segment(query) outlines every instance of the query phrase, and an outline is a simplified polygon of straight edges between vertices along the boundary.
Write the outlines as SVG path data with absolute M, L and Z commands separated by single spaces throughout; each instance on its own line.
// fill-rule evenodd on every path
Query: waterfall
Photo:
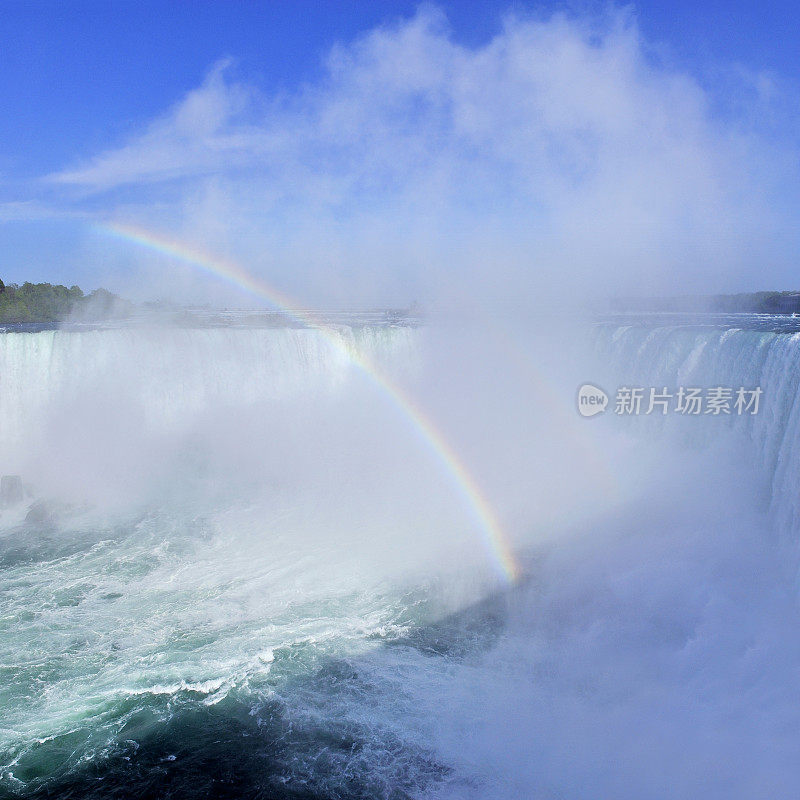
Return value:
M 598 354 L 608 370 L 606 379 L 613 391 L 615 381 L 620 385 L 662 388 L 723 386 L 735 389 L 739 387 L 759 387 L 763 390 L 757 415 L 733 413 L 724 418 L 680 420 L 674 415 L 654 422 L 685 434 L 689 432 L 694 443 L 728 431 L 745 442 L 767 488 L 770 508 L 783 528 L 795 528 L 800 519 L 800 405 L 797 400 L 800 377 L 800 332 L 732 328 L 720 329 L 687 325 L 666 325 L 658 327 L 634 325 L 604 325 L 599 327 L 596 345 Z
M 354 327 L 343 325 L 332 331 L 291 328 L 147 328 L 43 331 L 34 333 L 11 332 L 0 334 L 0 452 L 35 441 L 49 419 L 61 410 L 96 401 L 100 395 L 124 408 L 134 407 L 148 430 L 171 430 L 207 407 L 241 407 L 261 401 L 291 398 L 307 391 L 331 392 L 344 382 L 352 369 L 351 354 L 365 353 L 372 359 L 390 359 L 408 356 L 413 348 L 415 330 L 407 327 L 374 326 Z

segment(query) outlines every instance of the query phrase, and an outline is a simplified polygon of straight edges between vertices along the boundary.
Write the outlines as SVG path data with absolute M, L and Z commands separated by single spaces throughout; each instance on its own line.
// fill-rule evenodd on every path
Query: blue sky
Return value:
M 354 73 L 362 69 L 357 43 L 378 28 L 400 31 L 419 17 L 418 3 L 384 1 L 327 3 L 297 2 L 18 2 L 5 2 L 0 37 L 0 92 L 6 112 L 0 115 L 0 233 L 4 280 L 54 280 L 91 286 L 101 282 L 135 293 L 142 269 L 161 274 L 172 266 L 141 262 L 139 254 L 110 249 L 87 230 L 87 218 L 140 218 L 147 207 L 160 206 L 158 218 L 186 237 L 203 228 L 187 209 L 212 202 L 225 206 L 237 222 L 251 215 L 259 190 L 255 176 L 263 164 L 263 186 L 276 179 L 273 167 L 259 160 L 255 173 L 239 149 L 226 159 L 185 165 L 171 174 L 131 173 L 130 161 L 165 146 L 158 136 L 174 142 L 167 118 L 193 92 L 203 89 L 221 105 L 226 131 L 268 131 L 276 137 L 275 116 L 307 128 L 320 123 L 321 94 L 354 90 L 349 78 L 331 80 L 331 48 L 342 48 Z M 800 42 L 789 3 L 642 3 L 610 13 L 606 4 L 537 4 L 467 1 L 435 4 L 443 13 L 425 44 L 429 55 L 446 42 L 458 49 L 453 65 L 466 54 L 476 58 L 504 31 L 504 15 L 551 24 L 554 13 L 565 11 L 586 47 L 606 51 L 619 45 L 608 32 L 620 18 L 636 29 L 636 58 L 659 74 L 653 80 L 686 76 L 702 94 L 704 104 L 701 122 L 725 143 L 738 136 L 757 137 L 746 144 L 753 163 L 765 162 L 762 173 L 747 176 L 734 188 L 727 164 L 720 179 L 730 196 L 750 192 L 753 180 L 774 207 L 776 193 L 788 212 L 794 200 L 780 182 L 798 141 L 793 102 L 800 79 Z M 331 237 L 343 284 L 334 288 L 346 298 L 349 246 L 355 263 L 366 254 L 383 259 L 380 249 L 359 247 L 356 222 L 374 224 L 375 237 L 396 218 L 417 245 L 403 257 L 417 264 L 406 274 L 395 264 L 374 279 L 374 298 L 415 291 L 428 246 L 431 259 L 458 259 L 461 249 L 448 252 L 446 235 L 433 242 L 428 223 L 410 213 L 408 201 L 376 190 L 377 173 L 368 178 L 369 191 L 354 190 L 326 206 L 333 222 L 321 232 L 309 223 L 319 212 L 319 185 L 271 207 L 284 232 L 264 240 L 283 248 L 281 261 L 252 265 L 302 293 L 319 280 L 309 257 L 292 259 L 306 237 Z M 500 157 L 481 169 L 492 197 L 491 216 L 504 204 L 508 215 L 492 222 L 511 237 L 527 194 L 505 191 Z M 697 286 L 711 290 L 750 288 L 756 277 L 740 264 L 727 276 L 721 261 Z M 784 280 L 793 239 L 777 219 L 776 236 L 788 249 L 765 256 L 755 247 L 752 258 L 772 259 L 771 283 Z M 309 159 L 293 153 L 298 170 L 283 182 L 296 182 L 333 145 L 307 130 Z M 86 172 L 86 166 L 115 153 L 128 157 L 126 180 Z M 450 203 L 443 212 L 443 226 L 453 238 L 470 210 Z M 320 175 L 339 181 L 352 172 L 353 160 L 324 166 Z M 402 146 L 425 147 L 427 159 L 442 137 L 440 131 L 420 145 L 408 131 Z M 511 98 L 493 120 L 499 134 L 516 104 Z M 298 109 L 311 93 L 319 109 L 298 120 Z M 385 208 L 386 219 L 365 219 L 365 205 Z M 618 20 L 586 33 L 587 21 L 610 16 Z M 242 241 L 265 221 L 254 218 L 238 232 Z M 166 293 L 181 296 L 181 282 L 164 281 Z M 366 267 L 354 268 L 353 280 L 363 287 Z M 207 245 L 230 249 L 230 241 L 221 235 Z M 548 200 L 536 197 L 531 204 L 553 214 Z M 439 163 L 452 163 L 450 151 L 437 150 Z M 208 90 L 216 64 L 224 77 Z M 284 241 L 289 230 L 301 231 L 294 242 Z M 736 213 L 759 215 L 763 209 L 737 209 Z M 555 158 L 561 169 L 575 154 Z M 520 254 L 507 255 L 519 271 Z M 420 57 L 410 43 L 409 59 Z M 252 258 L 246 247 L 237 256 Z
M 0 94 L 13 112 L 0 115 L 3 173 L 16 177 L 30 177 L 56 170 L 70 160 L 101 148 L 161 111 L 198 83 L 210 64 L 225 56 L 235 57 L 242 71 L 267 89 L 286 89 L 319 76 L 322 59 L 332 43 L 349 40 L 383 22 L 413 15 L 420 3 L 379 0 L 360 2 L 249 2 L 245 0 L 160 2 L 125 0 L 110 2 L 22 2 L 7 0 L 3 16 Z M 795 25 L 796 7 L 787 2 L 649 2 L 633 4 L 642 32 L 652 41 L 663 45 L 675 60 L 711 78 L 717 63 L 740 62 L 756 70 L 768 70 L 800 82 L 800 33 Z M 508 10 L 601 9 L 601 4 L 531 4 L 482 0 L 438 3 L 445 9 L 455 37 L 471 43 L 486 41 L 499 30 L 502 17 Z

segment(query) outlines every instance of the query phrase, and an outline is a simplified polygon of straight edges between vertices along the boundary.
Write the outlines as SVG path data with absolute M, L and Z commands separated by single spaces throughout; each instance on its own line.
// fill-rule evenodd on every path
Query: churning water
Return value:
M 334 347 L 328 334 L 306 329 L 161 329 L 13 332 L 0 335 L 0 467 L 30 482 L 24 502 L 9 504 L 0 517 L 0 794 L 11 797 L 442 798 L 719 798 L 794 797 L 800 782 L 800 617 L 796 606 L 800 352 L 800 334 L 750 326 L 638 323 L 597 325 L 583 377 L 606 385 L 760 385 L 764 393 L 759 416 L 693 420 L 573 419 L 580 432 L 605 448 L 618 496 L 601 514 L 555 539 L 530 539 L 516 553 L 526 576 L 512 588 L 496 581 L 475 538 L 474 522 L 409 433 L 351 367 L 348 347 L 412 377 L 424 358 L 423 330 L 405 326 L 339 326 Z

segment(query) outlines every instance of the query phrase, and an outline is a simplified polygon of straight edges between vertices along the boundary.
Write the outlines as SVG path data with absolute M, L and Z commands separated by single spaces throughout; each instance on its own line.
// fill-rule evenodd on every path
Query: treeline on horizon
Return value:
M 0 279 L 0 324 L 39 323 L 55 323 L 67 320 L 82 321 L 98 321 L 125 316 L 130 313 L 131 304 L 105 289 L 99 288 L 86 295 L 76 284 L 71 287 L 46 283 L 6 284 Z
M 616 298 L 611 302 L 612 310 L 617 311 L 658 312 L 739 312 L 781 314 L 800 313 L 800 291 L 763 291 L 761 292 L 732 294 L 683 296 L 674 297 L 624 298 Z
M 129 317 L 134 311 L 134 305 L 102 287 L 86 294 L 76 285 L 69 287 L 47 283 L 5 284 L 0 278 L 0 324 L 47 324 L 67 321 L 90 322 Z M 620 312 L 740 312 L 782 314 L 800 313 L 800 291 L 761 291 L 763 292 L 711 295 L 690 295 L 670 297 L 637 297 L 615 298 L 610 301 L 610 310 Z

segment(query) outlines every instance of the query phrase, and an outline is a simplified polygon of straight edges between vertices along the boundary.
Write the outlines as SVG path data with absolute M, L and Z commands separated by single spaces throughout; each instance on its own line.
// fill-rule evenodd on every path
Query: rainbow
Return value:
M 501 576 L 510 583 L 516 582 L 521 574 L 511 547 L 487 498 L 458 455 L 417 401 L 387 376 L 366 354 L 353 351 L 332 328 L 310 311 L 302 309 L 296 302 L 261 279 L 253 275 L 231 260 L 204 252 L 176 239 L 128 224 L 106 223 L 95 226 L 100 232 L 176 259 L 224 280 L 272 305 L 295 320 L 322 333 L 333 347 L 346 355 L 348 359 L 377 385 L 388 399 L 409 422 L 421 440 L 440 463 L 449 477 L 454 488 L 462 497 L 481 529 L 487 551 Z

